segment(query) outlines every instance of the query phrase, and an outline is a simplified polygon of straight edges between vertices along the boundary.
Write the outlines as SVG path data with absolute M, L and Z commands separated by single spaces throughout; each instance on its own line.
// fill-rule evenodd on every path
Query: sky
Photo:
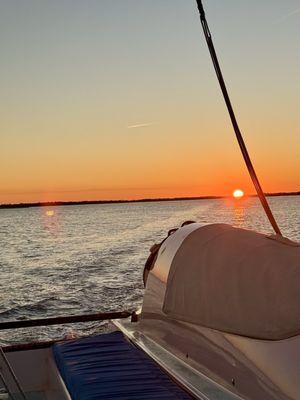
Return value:
M 240 153 L 214 72 L 203 35 L 195 0 L 0 0 L 0 203 L 145 198 L 214 195 L 229 195 L 237 187 L 249 194 L 254 192 Z M 266 192 L 300 191 L 300 53 L 299 48 L 300 26 L 300 0 L 255 0 L 206 0 L 204 4 L 210 28 L 235 111 L 256 171 Z

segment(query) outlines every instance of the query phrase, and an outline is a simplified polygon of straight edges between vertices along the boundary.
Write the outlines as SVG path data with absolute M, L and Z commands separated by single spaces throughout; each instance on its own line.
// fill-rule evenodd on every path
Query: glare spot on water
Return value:
M 49 217 L 55 216 L 54 215 L 54 210 L 47 210 L 45 214 Z

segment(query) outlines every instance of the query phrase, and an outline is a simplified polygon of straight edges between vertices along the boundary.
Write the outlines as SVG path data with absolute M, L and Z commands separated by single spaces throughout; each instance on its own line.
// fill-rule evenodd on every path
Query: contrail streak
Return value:
M 146 123 L 138 124 L 130 125 L 127 127 L 128 129 L 143 128 L 148 127 L 156 124 L 152 122 L 153 123 Z
M 300 8 L 299 8 L 295 10 L 294 10 L 278 19 L 278 20 L 275 21 L 275 23 L 279 23 L 284 21 L 290 17 L 295 15 L 299 13 L 300 13 Z

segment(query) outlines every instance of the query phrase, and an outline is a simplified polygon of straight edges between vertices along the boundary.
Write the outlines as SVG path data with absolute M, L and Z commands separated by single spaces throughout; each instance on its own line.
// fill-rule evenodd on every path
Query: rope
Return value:
M 252 163 L 246 146 L 242 135 L 237 122 L 231 102 L 229 96 L 223 77 L 222 73 L 217 56 L 214 46 L 211 34 L 207 23 L 204 9 L 202 4 L 202 0 L 196 0 L 197 2 L 200 18 L 204 33 L 211 57 L 214 67 L 224 98 L 230 117 L 238 143 L 251 178 L 255 188 L 260 201 L 269 220 L 276 234 L 282 235 L 268 203 L 259 181 Z

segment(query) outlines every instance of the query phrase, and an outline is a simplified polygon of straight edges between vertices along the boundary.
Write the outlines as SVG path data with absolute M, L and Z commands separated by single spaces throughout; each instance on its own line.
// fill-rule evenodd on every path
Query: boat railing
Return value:
M 132 323 L 133 322 L 137 321 L 137 315 L 135 311 L 114 311 L 102 313 L 96 313 L 79 315 L 63 316 L 50 317 L 48 318 L 34 319 L 11 321 L 0 322 L 0 330 L 15 329 L 43 326 L 68 324 L 71 323 L 79 323 L 97 321 L 102 321 L 118 319 L 124 319 L 131 318 Z M 26 400 L 26 397 L 14 372 L 5 354 L 8 351 L 15 350 L 13 349 L 23 350 L 27 348 L 30 349 L 38 347 L 38 343 L 33 343 L 28 346 L 21 344 L 14 346 L 7 346 L 3 348 L 0 345 L 0 399 L 19 400 Z
M 135 311 L 126 311 L 116 311 L 101 313 L 84 314 L 80 315 L 62 316 L 52 317 L 37 319 L 31 319 L 11 321 L 0 322 L 0 330 L 15 329 L 40 326 L 59 325 L 73 323 L 100 321 L 110 320 L 117 319 L 126 319 L 131 317 L 132 322 L 136 322 L 137 315 Z

